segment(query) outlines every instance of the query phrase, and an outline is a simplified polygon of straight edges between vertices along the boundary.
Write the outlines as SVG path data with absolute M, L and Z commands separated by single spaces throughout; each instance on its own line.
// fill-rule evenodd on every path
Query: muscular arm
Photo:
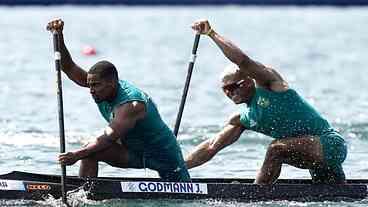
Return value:
M 75 154 L 78 160 L 87 157 L 93 153 L 106 149 L 114 143 L 120 138 L 125 136 L 129 129 L 131 129 L 135 126 L 137 121 L 145 117 L 145 104 L 135 101 L 134 102 L 130 102 L 123 105 L 119 107 L 115 110 L 115 117 L 113 120 L 105 130 L 105 133 L 97 138 L 95 142 L 75 152 Z
M 208 161 L 218 152 L 222 149 L 238 140 L 241 134 L 245 129 L 240 122 L 240 115 L 236 113 L 230 120 L 223 129 L 222 131 L 217 134 L 211 139 L 206 140 L 196 147 L 194 151 L 189 154 L 185 160 L 187 165 L 188 169 L 201 165 Z
M 209 20 L 200 20 L 193 23 L 192 28 L 198 32 L 202 34 L 207 34 L 216 44 L 220 48 L 223 53 L 230 61 L 239 66 L 242 76 L 248 76 L 256 80 L 257 84 L 262 87 L 270 90 L 279 91 L 283 91 L 287 89 L 287 83 L 283 79 L 280 74 L 273 69 L 266 67 L 258 62 L 254 61 L 250 58 L 238 47 L 232 42 L 224 37 L 220 35 L 212 29 L 208 21 Z
M 62 69 L 69 78 L 77 84 L 83 87 L 88 87 L 87 82 L 87 72 L 84 70 L 73 61 L 70 54 L 65 45 L 63 34 L 62 32 L 59 32 L 59 37 L 60 43 L 59 41 L 60 46 L 61 60 Z
M 61 68 L 69 78 L 70 79 L 79 85 L 83 87 L 88 87 L 87 82 L 87 72 L 85 71 L 80 67 L 76 64 L 74 62 L 72 59 L 70 54 L 65 45 L 63 34 L 63 30 L 64 22 L 60 19 L 57 19 L 50 21 L 47 26 L 47 30 L 51 31 L 53 34 L 54 32 L 58 33 L 59 39 L 60 50 L 61 58 Z
M 248 76 L 256 80 L 257 84 L 262 87 L 270 90 L 277 91 L 283 91 L 287 89 L 287 83 L 283 79 L 279 73 L 275 70 L 271 68 L 267 67 L 260 63 L 255 61 L 250 58 L 238 47 L 234 43 L 220 35 L 214 31 L 208 36 L 213 40 L 223 53 L 230 61 L 239 66 L 240 71 L 243 76 Z

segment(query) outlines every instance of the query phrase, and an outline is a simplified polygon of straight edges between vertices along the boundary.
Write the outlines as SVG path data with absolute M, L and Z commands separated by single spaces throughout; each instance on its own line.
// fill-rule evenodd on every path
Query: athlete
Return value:
M 60 154 L 58 158 L 59 162 L 66 165 L 72 165 L 81 159 L 79 175 L 82 177 L 97 177 L 98 173 L 98 162 L 102 161 L 112 166 L 122 168 L 148 168 L 157 171 L 162 179 L 169 181 L 190 181 L 190 177 L 187 170 L 180 148 L 173 133 L 163 121 L 152 99 L 144 92 L 125 80 L 119 80 L 117 71 L 114 65 L 107 61 L 102 61 L 98 62 L 90 68 L 88 72 L 84 70 L 73 61 L 65 45 L 63 37 L 63 29 L 64 23 L 60 18 L 49 22 L 47 26 L 47 30 L 58 33 L 61 57 L 62 71 L 73 81 L 77 84 L 83 87 L 88 87 L 92 96 L 98 107 L 103 117 L 109 124 L 105 129 L 103 134 L 97 137 L 95 141 L 75 151 Z
M 192 25 L 193 29 L 201 34 L 205 34 L 213 40 L 223 53 L 233 64 L 225 69 L 222 75 L 222 91 L 236 104 L 243 104 L 240 112 L 232 116 L 221 132 L 197 146 L 195 150 L 189 154 L 186 160 L 188 169 L 201 165 L 209 160 L 222 149 L 238 140 L 241 134 L 247 130 L 258 132 L 274 138 L 268 147 L 263 164 L 255 179 L 256 184 L 273 184 L 280 175 L 282 163 L 288 164 L 299 168 L 308 169 L 314 183 L 345 183 L 345 176 L 342 166 L 347 154 L 347 146 L 342 136 L 310 105 L 293 89 L 289 85 L 277 71 L 251 59 L 232 42 L 215 32 L 207 20 L 199 20 Z

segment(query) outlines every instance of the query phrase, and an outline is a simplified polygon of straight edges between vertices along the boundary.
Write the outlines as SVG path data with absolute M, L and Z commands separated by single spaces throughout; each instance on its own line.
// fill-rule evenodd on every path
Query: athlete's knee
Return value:
M 284 144 L 276 141 L 277 142 L 273 141 L 269 146 L 267 150 L 267 155 L 270 157 L 274 158 L 278 158 L 280 159 L 285 157 L 288 151 L 287 145 Z

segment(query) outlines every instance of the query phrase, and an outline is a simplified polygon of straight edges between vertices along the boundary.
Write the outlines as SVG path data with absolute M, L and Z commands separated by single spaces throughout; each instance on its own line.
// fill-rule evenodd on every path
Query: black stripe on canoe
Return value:
M 87 180 L 73 176 L 67 176 L 67 190 L 71 191 L 82 187 L 90 192 L 87 196 L 91 199 L 97 200 L 118 198 L 129 199 L 210 199 L 229 200 L 252 201 L 277 200 L 317 201 L 332 200 L 343 200 L 347 201 L 366 198 L 367 196 L 367 180 L 349 180 L 348 184 L 340 185 L 321 185 L 311 184 L 311 181 L 306 179 L 280 179 L 277 184 L 271 185 L 258 185 L 252 184 L 254 179 L 240 179 L 196 178 L 192 179 L 192 183 L 185 183 L 165 182 L 157 178 L 114 178 L 108 177 Z M 48 194 L 58 199 L 61 195 L 60 188 L 60 176 L 29 173 L 23 172 L 13 172 L 8 174 L 0 175 L 0 199 L 26 199 L 39 200 L 45 198 Z

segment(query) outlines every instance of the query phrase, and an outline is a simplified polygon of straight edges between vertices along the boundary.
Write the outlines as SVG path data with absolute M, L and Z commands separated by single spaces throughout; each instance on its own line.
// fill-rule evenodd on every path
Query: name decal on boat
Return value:
M 22 181 L 8 180 L 0 180 L 0 190 L 16 190 L 25 191 L 25 189 L 24 185 Z
M 195 194 L 208 194 L 207 185 L 208 184 L 200 183 L 193 183 L 171 182 L 139 182 L 135 181 L 137 182 L 121 182 L 122 192 L 135 192 L 152 193 L 150 192 L 157 193 L 174 193 Z

